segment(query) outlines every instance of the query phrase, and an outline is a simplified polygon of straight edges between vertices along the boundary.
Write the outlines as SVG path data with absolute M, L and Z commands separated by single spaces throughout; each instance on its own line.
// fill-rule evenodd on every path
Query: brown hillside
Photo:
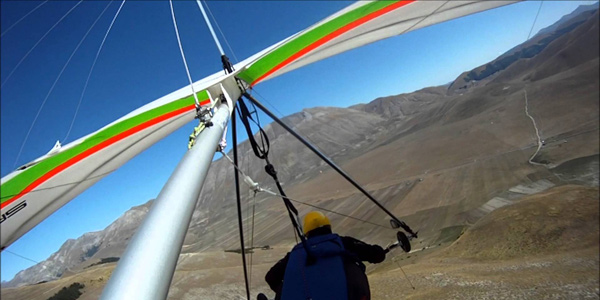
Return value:
M 516 204 L 498 209 L 483 218 L 470 228 L 452 245 L 440 254 L 439 256 L 498 260 L 526 256 L 533 256 L 594 247 L 598 249 L 599 242 L 599 189 L 570 185 L 554 188 L 546 192 L 526 197 Z
M 598 275 L 600 258 L 598 208 L 599 201 L 598 188 L 569 185 L 554 188 L 542 193 L 526 197 L 518 203 L 495 210 L 475 224 L 450 246 L 442 246 L 423 250 L 417 249 L 410 254 L 392 253 L 383 265 L 369 276 L 373 299 L 598 299 L 600 279 Z

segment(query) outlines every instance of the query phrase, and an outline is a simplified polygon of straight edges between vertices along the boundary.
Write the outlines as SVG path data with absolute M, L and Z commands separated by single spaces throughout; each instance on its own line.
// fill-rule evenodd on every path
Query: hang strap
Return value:
M 315 261 L 314 256 L 312 255 L 306 242 L 306 238 L 303 233 L 300 220 L 298 215 L 298 211 L 290 200 L 286 195 L 277 176 L 277 172 L 274 166 L 269 162 L 268 156 L 270 145 L 267 135 L 258 122 L 252 118 L 252 114 L 244 102 L 243 98 L 240 98 L 236 107 L 241 120 L 245 128 L 251 145 L 254 152 L 257 157 L 266 161 L 265 171 L 272 177 L 275 182 L 284 203 L 293 226 L 301 240 L 303 246 L 307 253 L 308 260 L 309 264 Z M 260 146 L 251 131 L 250 121 L 254 122 L 259 127 L 259 135 L 261 139 Z

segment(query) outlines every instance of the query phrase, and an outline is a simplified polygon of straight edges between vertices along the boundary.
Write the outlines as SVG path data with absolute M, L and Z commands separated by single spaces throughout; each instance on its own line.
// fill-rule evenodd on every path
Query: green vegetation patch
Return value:
M 121 258 L 117 257 L 106 257 L 108 258 L 103 258 L 98 262 L 97 262 L 85 267 L 84 269 L 90 268 L 90 267 L 94 266 L 108 263 L 120 261 L 118 260 Z
M 440 235 L 434 244 L 446 243 L 447 242 L 452 242 L 460 237 L 464 232 L 467 228 L 467 226 L 462 225 L 458 225 L 456 226 L 452 226 L 443 228 L 441 231 Z
M 50 300 L 75 300 L 79 298 L 82 294 L 83 293 L 79 290 L 84 288 L 85 286 L 86 285 L 76 282 L 67 287 L 64 287 L 54 295 L 51 297 L 47 299 Z

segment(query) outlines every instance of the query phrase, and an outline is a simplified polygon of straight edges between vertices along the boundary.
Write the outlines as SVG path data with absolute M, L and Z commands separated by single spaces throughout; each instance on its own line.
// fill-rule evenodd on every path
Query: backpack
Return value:
M 302 244 L 296 245 L 291 252 L 285 271 L 281 300 L 343 300 L 348 300 L 347 285 L 343 257 L 346 253 L 342 240 L 337 234 L 325 234 L 327 235 L 318 236 L 311 238 L 306 241 L 311 253 L 316 260 L 309 262 L 307 258 L 307 254 Z

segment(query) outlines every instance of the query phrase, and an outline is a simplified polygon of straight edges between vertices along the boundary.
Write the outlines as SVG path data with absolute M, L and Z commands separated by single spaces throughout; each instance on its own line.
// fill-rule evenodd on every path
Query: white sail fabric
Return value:
M 252 84 L 272 78 L 314 62 L 373 42 L 453 19 L 513 3 L 519 1 L 407 1 L 389 2 L 391 7 L 385 7 L 378 11 L 371 12 L 372 18 L 367 14 L 352 18 L 347 17 L 352 13 L 382 1 L 360 1 L 314 25 L 288 38 L 286 42 L 267 53 L 248 66 L 249 71 L 254 68 L 269 56 L 279 49 L 287 46 L 293 42 L 319 30 L 324 31 L 322 37 L 299 46 L 292 51 L 300 52 L 304 48 L 317 44 L 318 46 L 269 74 L 264 74 L 273 70 L 268 67 L 253 74 L 240 76 Z M 350 19 L 348 23 L 340 22 L 343 26 L 332 26 L 333 30 L 322 30 L 327 24 L 343 18 Z M 282 61 L 287 58 L 283 56 Z

